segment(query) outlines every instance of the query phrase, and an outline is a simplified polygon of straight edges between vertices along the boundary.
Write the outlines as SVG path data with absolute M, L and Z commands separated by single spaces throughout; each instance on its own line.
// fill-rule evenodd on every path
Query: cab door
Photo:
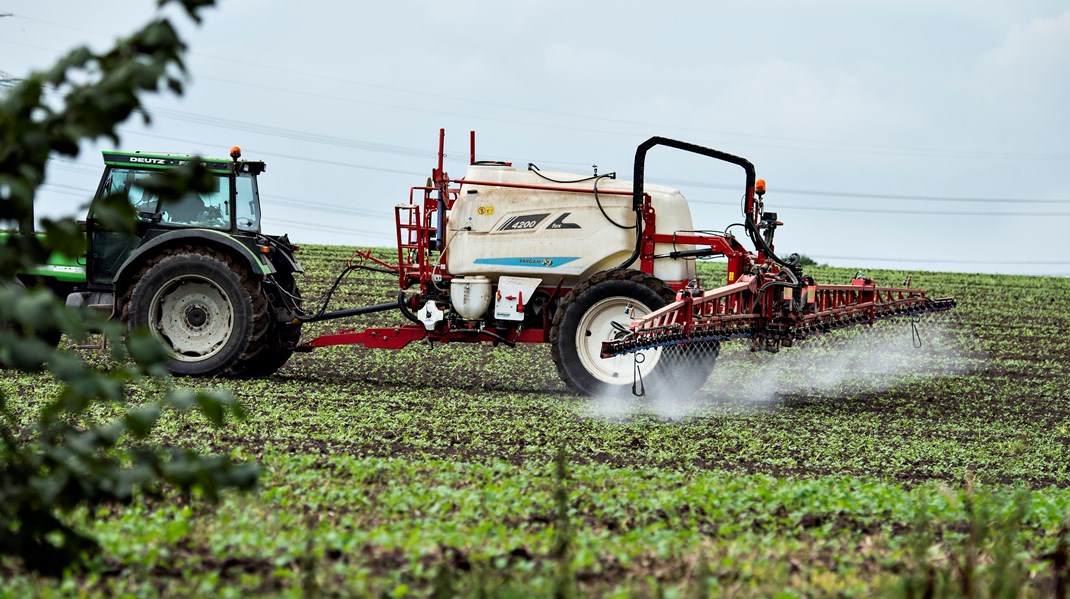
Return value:
M 114 277 L 123 263 L 140 244 L 149 228 L 160 219 L 158 197 L 135 185 L 136 181 L 150 177 L 154 173 L 144 170 L 107 166 L 86 220 L 87 248 L 87 281 L 90 288 L 111 290 Z M 96 218 L 99 208 L 98 199 L 117 193 L 126 193 L 128 201 L 138 213 L 135 234 L 110 229 Z

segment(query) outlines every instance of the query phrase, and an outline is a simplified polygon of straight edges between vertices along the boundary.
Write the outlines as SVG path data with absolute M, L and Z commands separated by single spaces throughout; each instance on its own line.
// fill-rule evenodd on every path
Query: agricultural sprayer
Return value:
M 427 185 L 410 188 L 409 202 L 396 206 L 397 264 L 391 264 L 358 250 L 347 268 L 384 269 L 399 276 L 398 301 L 379 305 L 301 315 L 292 320 L 295 324 L 398 309 L 410 323 L 401 326 L 348 330 L 315 338 L 296 348 L 303 351 L 340 344 L 397 349 L 419 340 L 434 342 L 550 343 L 552 358 L 561 377 L 573 390 L 590 395 L 627 391 L 638 393 L 651 384 L 685 392 L 700 387 L 713 369 L 722 341 L 745 338 L 754 350 L 775 351 L 805 337 L 849 326 L 952 309 L 954 299 L 929 299 L 924 291 L 907 287 L 880 287 L 868 278 L 857 278 L 848 285 L 820 285 L 803 272 L 798 254 L 781 260 L 772 248 L 778 215 L 763 209 L 765 186 L 749 161 L 731 154 L 657 136 L 639 145 L 635 157 L 633 182 L 618 180 L 611 174 L 585 176 L 543 171 L 532 165 L 522 170 L 506 162 L 477 160 L 472 132 L 469 166 L 463 179 L 451 179 L 444 169 L 444 131 L 440 131 L 438 162 Z M 646 155 L 659 145 L 738 165 L 745 171 L 742 230 L 755 249 L 749 252 L 731 232 L 695 231 L 686 199 L 675 189 L 645 183 Z M 694 260 L 719 256 L 727 258 L 727 286 L 703 291 L 696 278 Z

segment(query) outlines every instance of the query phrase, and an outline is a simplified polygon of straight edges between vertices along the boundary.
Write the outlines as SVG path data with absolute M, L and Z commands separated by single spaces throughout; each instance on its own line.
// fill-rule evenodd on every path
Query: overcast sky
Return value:
M 1070 157 L 1070 7 L 1065 0 L 841 0 L 722 2 L 487 2 L 483 1 L 333 2 L 222 0 L 199 28 L 186 24 L 191 80 L 184 97 L 149 97 L 155 122 L 124 126 L 120 149 L 225 156 L 232 144 L 269 165 L 260 181 L 266 233 L 289 232 L 296 242 L 391 246 L 393 204 L 407 201 L 409 186 L 423 184 L 434 165 L 439 127 L 447 128 L 448 173 L 460 179 L 468 159 L 468 130 L 476 130 L 478 156 L 580 173 L 616 171 L 629 179 L 636 145 L 659 134 L 750 158 L 768 185 L 767 204 L 786 224 L 777 234 L 778 254 L 800 252 L 831 264 L 858 267 L 1067 275 L 1070 271 Z M 153 16 L 154 1 L 0 0 L 0 58 L 0 70 L 15 78 L 48 67 L 63 51 L 84 43 L 100 51 Z M 737 221 L 743 171 L 663 149 L 652 152 L 647 177 L 682 189 L 691 202 L 695 227 L 717 229 Z M 102 147 L 92 146 L 74 162 L 54 161 L 39 201 L 39 215 L 77 215 L 100 179 Z

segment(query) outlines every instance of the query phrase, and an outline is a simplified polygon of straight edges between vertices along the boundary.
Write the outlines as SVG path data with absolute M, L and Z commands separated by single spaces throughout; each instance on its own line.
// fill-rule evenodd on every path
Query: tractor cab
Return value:
M 137 247 L 159 236 L 184 230 L 218 231 L 239 240 L 249 240 L 246 245 L 255 245 L 252 240 L 260 233 L 260 205 L 256 177 L 265 170 L 265 163 L 257 161 L 237 161 L 241 151 L 233 154 L 235 160 L 203 159 L 207 167 L 216 176 L 214 188 L 205 193 L 189 193 L 177 201 L 161 201 L 154 193 L 138 184 L 164 170 L 178 167 L 189 161 L 190 157 L 184 156 L 115 152 L 104 152 L 105 170 L 96 194 L 97 199 L 124 192 L 137 213 L 137 235 L 109 230 L 94 218 L 97 206 L 95 201 L 89 212 L 86 224 L 89 255 L 87 273 L 89 285 L 110 287 L 116 274 L 127 258 Z

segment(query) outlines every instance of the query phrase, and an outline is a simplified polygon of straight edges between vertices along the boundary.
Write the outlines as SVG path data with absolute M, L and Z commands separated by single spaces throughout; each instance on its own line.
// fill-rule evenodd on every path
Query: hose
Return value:
M 344 278 L 355 269 L 352 267 L 347 265 L 341 272 L 323 297 L 323 303 L 319 309 L 312 318 L 317 318 L 323 315 L 326 311 L 332 296 Z
M 618 228 L 628 230 L 637 228 L 639 225 L 639 219 L 637 214 L 636 224 L 631 226 L 622 225 L 613 220 L 606 212 L 600 200 L 598 193 L 598 187 L 597 189 L 598 180 L 609 175 L 601 176 L 595 179 L 593 186 L 594 197 L 597 205 L 604 218 L 613 225 Z
M 417 324 L 423 324 L 408 307 L 405 300 L 405 291 L 401 290 L 398 294 L 398 301 L 397 301 L 400 312 L 409 320 Z
M 613 172 L 602 175 L 595 175 L 579 179 L 571 180 L 559 180 L 543 175 L 537 165 L 529 162 L 528 170 L 532 172 L 544 180 L 560 184 L 572 184 L 585 182 L 593 180 L 593 192 L 596 203 L 601 213 L 606 220 L 617 228 L 628 230 L 636 228 L 637 225 L 626 226 L 616 222 L 609 216 L 601 202 L 597 187 L 599 180 L 604 178 L 615 179 L 617 174 Z

